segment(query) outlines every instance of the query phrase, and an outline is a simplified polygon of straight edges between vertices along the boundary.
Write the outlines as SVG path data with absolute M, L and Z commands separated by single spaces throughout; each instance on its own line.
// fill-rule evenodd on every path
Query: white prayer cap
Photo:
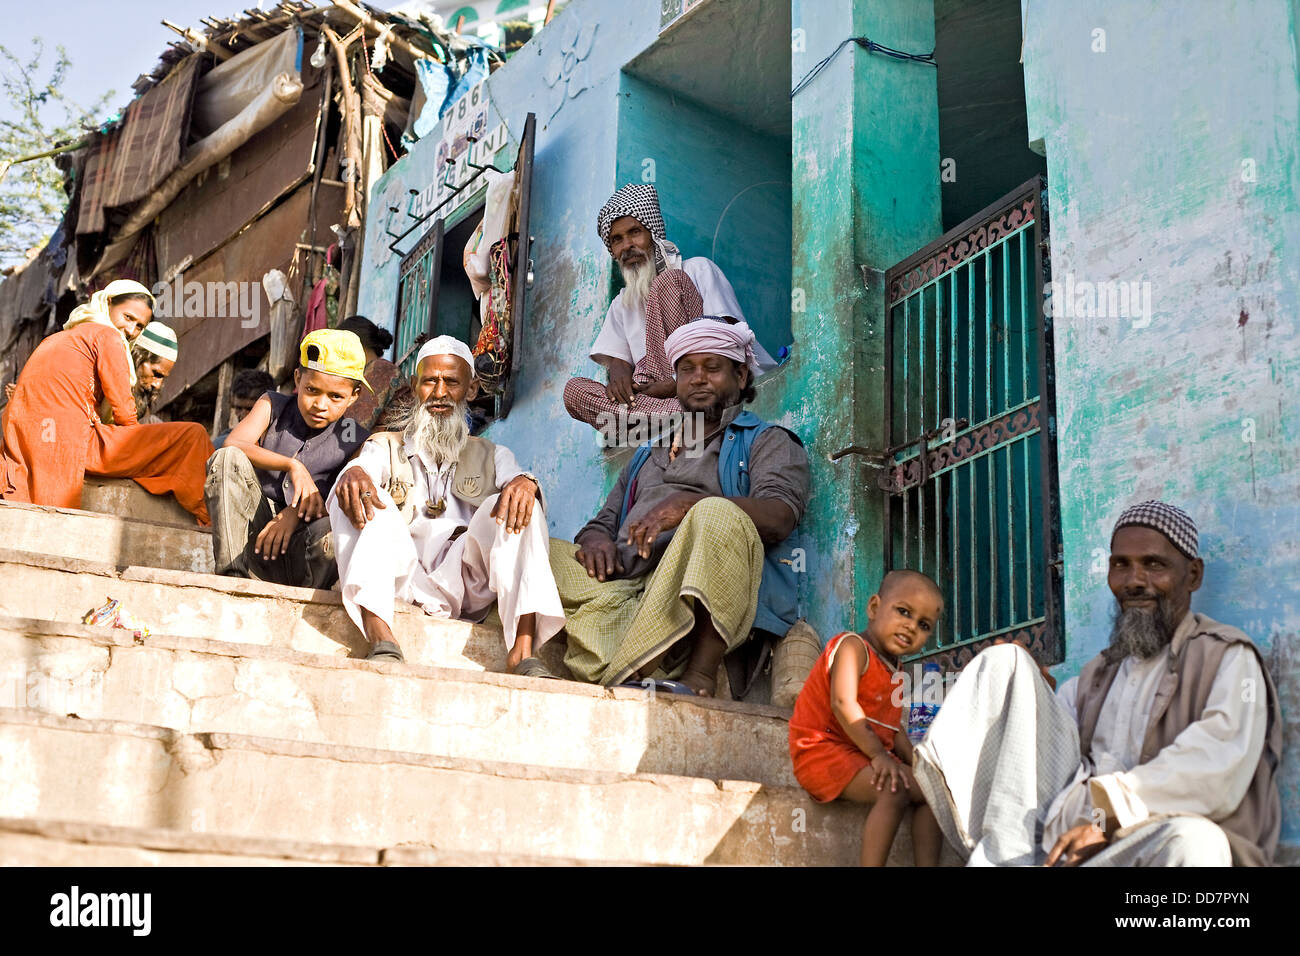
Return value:
M 474 358 L 468 346 L 457 338 L 447 335 L 442 335 L 429 340 L 420 350 L 417 356 L 416 370 L 426 357 L 438 355 L 453 355 L 465 361 L 469 366 L 471 374 L 471 379 L 476 378 Z

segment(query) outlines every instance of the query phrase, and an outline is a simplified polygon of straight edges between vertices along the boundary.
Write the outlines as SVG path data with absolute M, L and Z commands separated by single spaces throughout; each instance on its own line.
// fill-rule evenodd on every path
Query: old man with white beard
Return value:
M 510 449 L 468 434 L 466 403 L 478 394 L 469 347 L 451 336 L 437 336 L 422 347 L 411 383 L 416 401 L 403 431 L 372 434 L 354 461 L 340 475 L 328 504 L 345 610 L 371 644 L 370 659 L 404 660 L 392 628 L 397 599 L 421 606 L 432 617 L 481 621 L 495 601 L 502 621 L 510 671 L 524 676 L 553 677 L 534 655 L 538 647 L 561 630 L 565 620 L 549 565 L 547 527 L 538 480 L 520 467 Z
M 664 342 L 678 327 L 701 316 L 723 316 L 745 320 L 731 284 L 716 263 L 702 256 L 684 259 L 675 244 L 667 240 L 656 188 L 649 184 L 630 184 L 618 189 L 597 215 L 597 232 L 620 269 L 625 285 L 612 302 L 589 357 L 608 370 L 607 384 L 580 376 L 567 381 L 563 394 L 565 406 L 573 418 L 613 435 L 614 429 L 642 427 L 680 413 L 673 370 L 665 355 Z M 777 364 L 755 339 L 753 346 L 756 374 L 764 374 Z

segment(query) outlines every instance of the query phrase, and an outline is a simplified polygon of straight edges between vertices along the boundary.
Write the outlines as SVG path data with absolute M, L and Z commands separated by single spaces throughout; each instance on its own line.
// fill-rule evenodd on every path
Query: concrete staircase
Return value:
M 817 805 L 792 780 L 786 746 L 787 710 L 730 701 L 706 701 L 503 675 L 505 651 L 499 627 L 440 621 L 407 607 L 395 626 L 409 661 L 406 665 L 361 661 L 362 644 L 336 594 L 211 575 L 210 537 L 190 524 L 0 503 L 0 862 L 14 864 L 236 865 L 629 864 L 851 864 L 856 862 L 863 811 L 850 805 Z M 81 615 L 112 597 L 149 626 L 149 635 L 79 624 Z M 910 839 L 902 832 L 892 859 L 910 862 Z M 562 646 L 546 654 L 557 668 Z

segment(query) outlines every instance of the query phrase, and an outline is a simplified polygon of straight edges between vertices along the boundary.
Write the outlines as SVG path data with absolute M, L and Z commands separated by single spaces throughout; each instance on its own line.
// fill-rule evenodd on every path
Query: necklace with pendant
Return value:
M 436 504 L 430 499 L 426 500 L 423 510 L 426 517 L 437 518 L 441 516 L 446 510 L 446 504 L 445 497 L 440 497 Z

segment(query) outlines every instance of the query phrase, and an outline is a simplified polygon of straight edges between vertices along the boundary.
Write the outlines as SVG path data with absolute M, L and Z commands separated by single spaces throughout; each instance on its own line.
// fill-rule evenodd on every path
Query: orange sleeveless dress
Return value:
M 815 664 L 797 700 L 789 724 L 789 745 L 794 774 L 799 784 L 820 803 L 837 799 L 858 772 L 870 765 L 870 760 L 844 732 L 831 708 L 830 671 L 833 655 L 843 640 L 858 638 L 851 632 L 844 632 L 832 638 Z M 864 640 L 869 662 L 859 681 L 857 698 L 878 737 L 889 752 L 893 753 L 895 733 L 902 728 L 902 684 L 894 680 L 894 673 Z

